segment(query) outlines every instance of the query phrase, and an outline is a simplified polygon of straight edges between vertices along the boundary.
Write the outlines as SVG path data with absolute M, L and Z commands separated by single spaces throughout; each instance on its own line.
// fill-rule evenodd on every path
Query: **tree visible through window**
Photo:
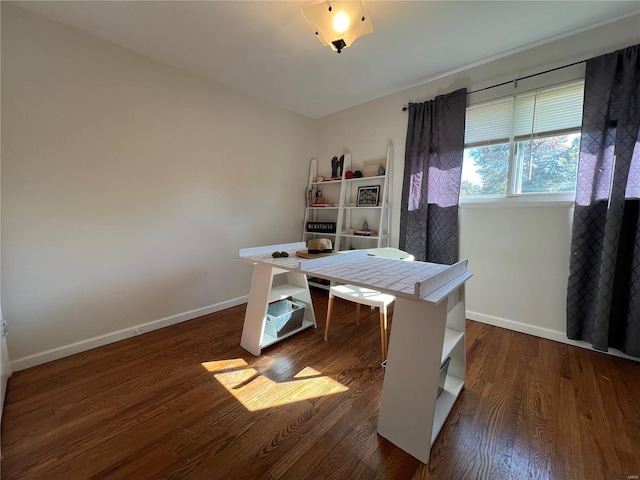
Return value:
M 465 148 L 464 155 L 461 188 L 460 196 L 481 195 L 506 195 L 507 191 L 507 181 L 509 161 L 509 144 L 499 144 L 483 147 Z
M 580 141 L 579 133 L 555 136 L 516 143 L 514 155 L 514 184 L 513 193 L 558 193 L 575 191 Z M 509 144 L 499 144 L 483 147 L 466 148 L 462 175 L 461 196 L 492 195 L 506 195 L 509 164 Z

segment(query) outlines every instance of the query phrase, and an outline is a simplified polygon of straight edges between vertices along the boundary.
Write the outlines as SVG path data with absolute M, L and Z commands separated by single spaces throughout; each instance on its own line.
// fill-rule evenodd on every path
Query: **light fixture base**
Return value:
M 331 42 L 334 48 L 337 52 L 337 53 L 341 53 L 342 49 L 346 47 L 347 45 L 344 41 L 343 39 L 339 39 L 332 42 Z

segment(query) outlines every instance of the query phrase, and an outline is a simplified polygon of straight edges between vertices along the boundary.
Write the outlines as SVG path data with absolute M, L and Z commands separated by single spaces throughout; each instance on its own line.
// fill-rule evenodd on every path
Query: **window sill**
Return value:
M 509 197 L 501 196 L 464 197 L 460 197 L 459 204 L 459 208 L 509 208 L 513 207 L 542 208 L 554 207 L 567 208 L 573 207 L 575 202 L 575 193 L 568 194 L 531 194 Z

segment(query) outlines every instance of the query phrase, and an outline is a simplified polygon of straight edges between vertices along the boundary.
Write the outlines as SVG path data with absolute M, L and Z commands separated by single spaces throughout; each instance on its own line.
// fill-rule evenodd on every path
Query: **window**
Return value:
M 468 107 L 466 115 L 465 146 L 462 175 L 461 196 L 514 196 L 544 193 L 548 194 L 571 193 L 575 191 L 580 142 L 584 82 L 580 81 L 493 100 Z

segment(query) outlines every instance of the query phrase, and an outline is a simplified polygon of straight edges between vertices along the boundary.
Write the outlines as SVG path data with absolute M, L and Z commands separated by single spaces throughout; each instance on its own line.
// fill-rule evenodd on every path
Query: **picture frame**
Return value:
M 368 186 L 358 187 L 356 205 L 358 207 L 374 207 L 378 205 L 378 201 L 380 189 L 379 185 L 374 186 Z

